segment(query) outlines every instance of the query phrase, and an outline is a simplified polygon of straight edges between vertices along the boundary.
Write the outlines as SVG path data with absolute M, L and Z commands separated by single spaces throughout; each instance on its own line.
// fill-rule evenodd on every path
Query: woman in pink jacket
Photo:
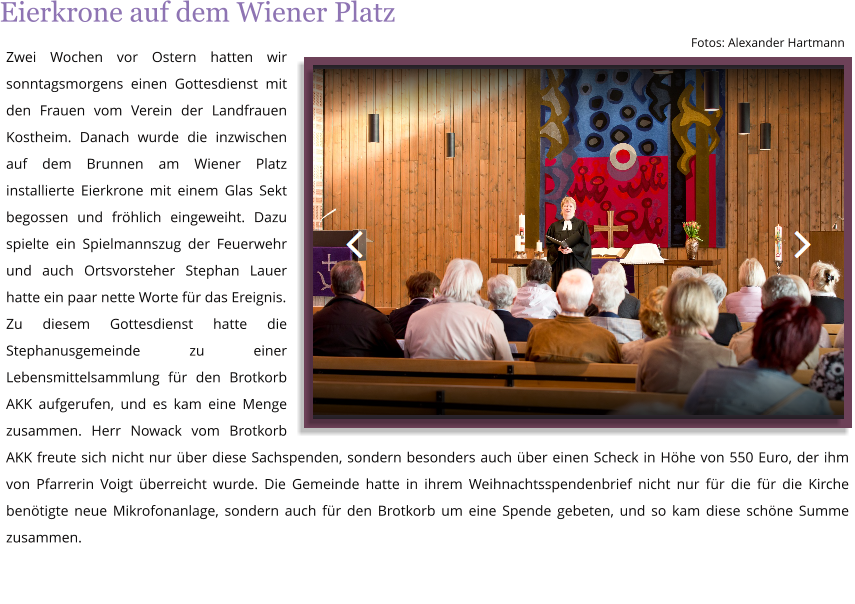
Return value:
M 766 277 L 763 267 L 756 258 L 748 258 L 740 265 L 738 280 L 740 287 L 739 291 L 727 295 L 724 301 L 727 312 L 736 314 L 740 322 L 755 322 L 762 311 L 761 298 L 761 288 L 765 281 Z

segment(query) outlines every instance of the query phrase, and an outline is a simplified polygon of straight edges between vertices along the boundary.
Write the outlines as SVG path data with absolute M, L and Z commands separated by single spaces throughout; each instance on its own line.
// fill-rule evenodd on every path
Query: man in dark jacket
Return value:
M 427 305 L 438 294 L 440 283 L 439 279 L 433 272 L 428 271 L 409 276 L 406 282 L 410 304 L 390 312 L 389 319 L 396 338 L 404 340 L 408 322 L 413 313 Z
M 331 287 L 336 296 L 313 316 L 313 356 L 386 357 L 403 358 L 403 351 L 397 342 L 387 317 L 372 306 L 362 301 L 365 294 L 365 285 L 362 270 L 358 263 L 353 261 L 343 261 L 335 264 L 331 272 Z

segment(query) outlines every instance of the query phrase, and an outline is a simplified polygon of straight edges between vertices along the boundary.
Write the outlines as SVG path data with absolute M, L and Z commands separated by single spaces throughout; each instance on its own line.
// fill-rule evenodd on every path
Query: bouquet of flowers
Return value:
M 683 222 L 682 224 L 685 232 L 688 239 L 694 239 L 698 241 L 703 241 L 699 238 L 700 224 L 697 222 Z

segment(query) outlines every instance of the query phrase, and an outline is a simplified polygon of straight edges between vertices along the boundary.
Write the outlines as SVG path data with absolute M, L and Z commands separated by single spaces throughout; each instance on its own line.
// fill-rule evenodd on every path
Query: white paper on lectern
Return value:
M 634 244 L 629 252 L 620 262 L 624 264 L 664 264 L 664 260 L 661 256 L 658 246 L 652 243 Z

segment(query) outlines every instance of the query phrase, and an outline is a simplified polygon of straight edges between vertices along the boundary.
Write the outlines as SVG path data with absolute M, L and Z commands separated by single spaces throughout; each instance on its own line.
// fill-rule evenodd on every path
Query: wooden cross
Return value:
M 328 268 L 328 272 L 331 272 L 331 267 L 337 263 L 337 261 L 331 261 L 331 254 L 328 254 L 328 260 L 326 261 L 322 261 L 321 264 L 327 265 Z
M 628 231 L 628 225 L 618 226 L 614 226 L 613 221 L 614 211 L 607 211 L 608 217 L 608 226 L 594 225 L 594 232 L 608 232 L 608 247 L 612 249 L 614 241 L 613 240 L 615 231 Z

